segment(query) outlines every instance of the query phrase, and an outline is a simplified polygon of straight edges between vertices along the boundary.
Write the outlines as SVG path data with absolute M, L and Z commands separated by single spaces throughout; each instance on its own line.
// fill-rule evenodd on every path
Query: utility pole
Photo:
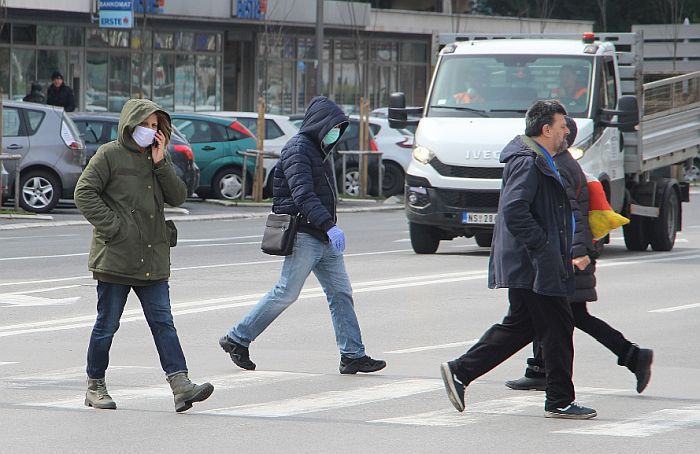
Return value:
M 316 31 L 315 29 L 316 37 L 316 91 L 315 95 L 321 95 L 323 90 L 323 61 L 324 39 L 324 32 L 323 23 L 324 19 L 323 0 L 316 0 L 317 5 L 316 12 Z

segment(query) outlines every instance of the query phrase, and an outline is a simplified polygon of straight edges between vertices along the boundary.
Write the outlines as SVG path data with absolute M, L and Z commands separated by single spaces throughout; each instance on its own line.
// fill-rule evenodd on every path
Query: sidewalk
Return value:
M 181 222 L 232 219 L 264 218 L 271 212 L 271 203 L 235 202 L 216 200 L 208 200 L 190 199 L 180 207 L 165 209 L 167 219 L 171 219 Z M 89 224 L 79 212 L 72 201 L 62 201 L 52 213 L 39 215 L 26 215 L 0 214 L 0 230 L 15 230 L 29 228 L 81 225 Z M 338 205 L 338 213 L 347 213 L 394 210 L 400 210 L 404 208 L 403 199 L 398 197 L 391 197 L 383 201 L 379 201 L 367 199 L 340 199 Z

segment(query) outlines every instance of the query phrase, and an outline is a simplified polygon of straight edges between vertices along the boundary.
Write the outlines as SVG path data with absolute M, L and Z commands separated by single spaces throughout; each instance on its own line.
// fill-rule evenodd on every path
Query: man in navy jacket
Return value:
M 538 101 L 527 111 L 525 135 L 514 138 L 502 151 L 500 160 L 505 163 L 501 192 L 489 264 L 489 288 L 508 288 L 510 305 L 508 313 L 500 324 L 493 325 L 472 348 L 459 358 L 441 365 L 441 372 L 449 398 L 458 411 L 464 411 L 464 391 L 468 384 L 489 371 L 530 343 L 535 336 L 540 340 L 546 361 L 546 384 L 545 417 L 587 419 L 597 416 L 595 410 L 577 405 L 572 381 L 573 345 L 573 317 L 567 298 L 574 290 L 571 250 L 574 220 L 567 195 L 553 157 L 562 147 L 569 132 L 565 121 L 566 109 L 556 101 Z
M 282 272 L 278 282 L 257 304 L 240 323 L 234 326 L 219 341 L 220 346 L 228 353 L 235 364 L 244 369 L 254 370 L 256 366 L 249 358 L 249 345 L 288 307 L 296 301 L 306 280 L 312 270 L 326 293 L 335 332 L 336 342 L 341 354 L 339 370 L 341 374 L 369 373 L 384 369 L 386 362 L 366 356 L 354 307 L 350 282 L 345 268 L 342 254 L 345 248 L 345 235 L 336 224 L 336 195 L 331 163 L 327 158 L 347 127 L 348 118 L 334 102 L 325 97 L 320 96 L 311 100 L 299 131 L 282 149 L 280 158 L 275 168 L 273 192 L 273 213 L 301 215 L 301 225 L 297 234 L 292 254 L 285 257 Z

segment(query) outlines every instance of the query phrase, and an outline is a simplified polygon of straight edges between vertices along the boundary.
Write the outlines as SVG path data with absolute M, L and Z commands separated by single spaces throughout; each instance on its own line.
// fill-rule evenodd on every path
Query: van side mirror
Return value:
M 618 100 L 617 107 L 615 110 L 601 108 L 601 114 L 608 117 L 601 120 L 601 124 L 612 127 L 616 127 L 623 132 L 634 132 L 639 122 L 639 110 L 637 97 L 630 95 L 620 96 Z M 617 114 L 617 121 L 614 122 L 609 119 Z
M 421 115 L 423 108 L 421 107 L 406 107 L 405 94 L 402 92 L 391 93 L 389 100 L 388 116 L 389 126 L 393 129 L 403 129 L 410 125 L 418 125 L 419 119 L 414 117 L 414 115 Z M 412 114 L 412 119 L 408 119 L 408 114 Z

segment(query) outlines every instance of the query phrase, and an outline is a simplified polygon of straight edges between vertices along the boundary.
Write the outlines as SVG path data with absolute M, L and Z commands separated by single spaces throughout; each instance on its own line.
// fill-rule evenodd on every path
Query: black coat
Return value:
M 332 101 L 325 97 L 316 97 L 310 103 L 298 133 L 287 142 L 281 151 L 280 159 L 274 169 L 273 202 L 273 213 L 302 214 L 302 223 L 299 231 L 309 233 L 322 240 L 327 240 L 326 232 L 336 224 L 336 192 L 331 162 L 326 158 L 335 143 L 323 146 L 321 141 L 330 130 L 337 125 L 341 125 L 341 137 L 348 124 L 348 119 L 341 109 Z
M 42 86 L 38 83 L 34 82 L 32 84 L 30 93 L 23 98 L 23 101 L 28 102 L 41 103 L 45 103 L 45 97 L 42 91 Z
M 574 267 L 575 279 L 575 294 L 568 299 L 573 302 L 588 302 L 597 300 L 595 269 L 595 260 L 599 254 L 593 246 L 593 238 L 588 218 L 589 208 L 589 194 L 586 177 L 578 162 L 566 151 L 555 155 L 554 160 L 561 175 L 572 207 L 576 223 L 573 241 L 573 247 L 572 258 L 581 257 L 587 255 L 591 258 L 591 262 L 587 268 L 583 270 Z
M 565 188 L 544 157 L 543 152 L 531 138 L 524 136 L 517 136 L 502 151 L 500 159 L 504 163 L 503 180 L 490 257 L 488 284 L 490 288 L 514 288 L 529 289 L 536 293 L 551 296 L 571 296 L 574 290 L 573 273 L 571 262 L 572 230 L 571 226 L 572 212 Z
M 57 88 L 52 83 L 47 90 L 47 104 L 50 105 L 63 107 L 66 112 L 73 112 L 75 109 L 75 103 L 73 91 L 71 88 L 64 84 Z

